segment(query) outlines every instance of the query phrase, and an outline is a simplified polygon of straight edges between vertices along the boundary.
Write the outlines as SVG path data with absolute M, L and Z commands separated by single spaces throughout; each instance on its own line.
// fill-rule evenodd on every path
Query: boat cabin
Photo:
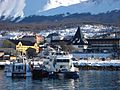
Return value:
M 65 52 L 57 52 L 55 55 L 54 64 L 54 68 L 55 66 L 56 71 L 69 71 L 70 67 L 71 69 L 72 63 L 72 56 L 69 54 Z
M 26 71 L 26 65 L 22 63 L 16 63 L 18 64 L 13 64 L 14 69 L 13 67 L 13 73 L 25 73 Z

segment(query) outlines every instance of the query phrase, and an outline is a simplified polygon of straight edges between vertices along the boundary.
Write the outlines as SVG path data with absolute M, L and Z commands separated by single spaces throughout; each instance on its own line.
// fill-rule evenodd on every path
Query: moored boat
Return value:
M 33 77 L 37 77 L 38 79 L 42 77 L 43 78 L 47 78 L 45 77 L 50 78 L 62 78 L 60 77 L 66 78 L 75 79 L 79 78 L 79 74 L 77 70 L 76 72 L 76 69 L 73 64 L 72 60 L 73 56 L 70 54 L 63 51 L 53 51 L 55 52 L 50 51 L 49 54 L 50 55 L 45 56 L 48 58 L 46 59 L 47 58 L 42 58 L 43 63 L 40 65 L 38 65 L 38 68 L 40 69 L 34 68 L 33 69 L 32 73 Z M 34 67 L 36 66 L 34 65 L 33 65 Z M 42 68 L 40 67 L 43 66 Z
M 17 61 L 9 62 L 10 63 L 5 65 L 5 70 L 4 70 L 7 77 L 11 77 L 16 78 L 20 77 L 23 78 L 30 77 L 31 76 L 31 72 L 30 67 L 28 63 L 23 61 L 24 62 L 19 62 L 19 60 L 15 60 Z

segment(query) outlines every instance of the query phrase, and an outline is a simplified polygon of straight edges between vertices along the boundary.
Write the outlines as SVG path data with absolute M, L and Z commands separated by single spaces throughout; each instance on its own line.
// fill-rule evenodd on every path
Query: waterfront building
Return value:
M 40 49 L 38 44 L 37 43 L 29 42 L 31 41 L 18 40 L 8 40 L 13 43 L 14 43 L 16 50 L 17 51 L 21 53 L 22 54 L 26 54 L 26 51 L 29 49 L 27 48 L 32 48 L 36 50 L 36 53 L 38 53 Z
M 120 49 L 120 38 L 94 38 L 90 39 L 90 38 L 85 39 L 83 34 L 81 30 L 80 31 L 80 27 L 79 26 L 75 34 L 75 35 L 68 40 L 69 39 L 57 40 L 53 40 L 50 42 L 54 45 L 60 45 L 61 41 L 63 43 L 61 44 L 66 44 L 68 46 L 70 45 L 74 47 L 75 48 L 71 50 L 74 52 L 74 51 L 76 52 L 91 53 L 98 53 L 96 54 L 101 53 L 99 54 L 104 53 L 114 56 L 112 57 L 119 57 L 120 55 L 120 51 L 119 53 Z
M 100 38 L 98 39 L 87 39 L 89 45 L 89 49 L 90 48 L 94 50 L 105 51 L 110 51 L 110 52 L 118 50 L 117 51 L 120 49 L 120 38 Z
M 79 26 L 75 34 L 71 40 L 70 39 L 70 44 L 74 45 L 72 46 L 74 47 L 78 50 L 82 52 L 83 52 L 84 49 L 87 49 L 88 45 L 88 43 L 86 39 L 85 39 L 83 34 L 81 30 L 80 31 L 80 27 Z

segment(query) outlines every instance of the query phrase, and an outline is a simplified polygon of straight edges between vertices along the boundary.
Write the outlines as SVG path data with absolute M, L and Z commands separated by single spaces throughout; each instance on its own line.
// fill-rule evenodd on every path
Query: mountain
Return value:
M 84 1 L 80 3 L 72 5 L 67 6 L 63 6 L 47 10 L 47 11 L 40 12 L 39 15 L 48 15 L 46 16 L 60 14 L 64 14 L 71 13 L 69 14 L 78 13 L 89 13 L 94 14 L 105 13 L 109 11 L 116 10 L 120 10 L 120 0 L 87 0 L 89 1 Z
M 79 23 L 77 24 L 84 22 L 88 22 L 88 23 L 92 22 L 96 23 L 100 23 L 103 24 L 101 23 L 112 24 L 120 24 L 120 10 L 114 10 L 104 13 L 94 14 L 88 13 L 84 13 L 78 14 L 80 13 L 69 14 L 65 16 L 64 14 L 60 14 L 51 16 L 38 16 L 34 15 L 32 16 L 26 17 L 22 20 L 19 22 L 26 23 L 37 23 L 35 22 L 44 23 L 52 23 L 50 24 L 55 23 L 65 23 L 63 24 L 72 23 L 72 24 Z
M 13 1 L 9 0 L 0 0 L 0 17 L 4 16 L 4 19 L 12 17 L 19 17 L 17 16 L 23 17 L 24 15 L 24 11 L 23 11 L 25 7 L 26 3 L 25 5 L 25 0 L 11 0 Z
M 5 20 L 6 18 L 15 17 L 13 18 L 18 17 L 20 16 L 21 17 L 25 17 L 30 15 L 34 15 L 38 13 L 39 12 L 45 11 L 47 10 L 61 6 L 68 6 L 74 4 L 82 2 L 80 1 L 85 1 L 83 0 L 65 0 L 67 1 L 61 0 L 11 0 L 13 1 L 9 0 L 0 0 L 0 17 L 4 16 Z
M 94 14 L 105 13 L 109 12 L 113 10 L 120 10 L 120 0 L 11 0 L 13 1 L 9 0 L 0 0 L 0 20 L 4 21 L 4 20 L 19 21 L 25 17 L 31 16 L 34 15 L 38 15 L 38 16 L 42 15 L 46 16 L 59 14 L 63 14 L 67 15 L 77 13 L 89 13 Z

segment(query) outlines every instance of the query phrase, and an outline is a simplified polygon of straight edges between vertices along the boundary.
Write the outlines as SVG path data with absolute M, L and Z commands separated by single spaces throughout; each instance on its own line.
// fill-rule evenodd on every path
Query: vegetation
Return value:
M 28 58 L 32 58 L 36 56 L 37 54 L 36 55 L 36 50 L 33 48 L 28 48 L 26 52 L 28 57 Z
M 68 45 L 64 42 L 59 42 L 59 44 L 63 51 L 70 52 L 74 51 L 75 49 L 72 45 Z
M 4 40 L 3 43 L 2 47 L 5 48 L 16 48 L 14 44 L 8 40 Z

